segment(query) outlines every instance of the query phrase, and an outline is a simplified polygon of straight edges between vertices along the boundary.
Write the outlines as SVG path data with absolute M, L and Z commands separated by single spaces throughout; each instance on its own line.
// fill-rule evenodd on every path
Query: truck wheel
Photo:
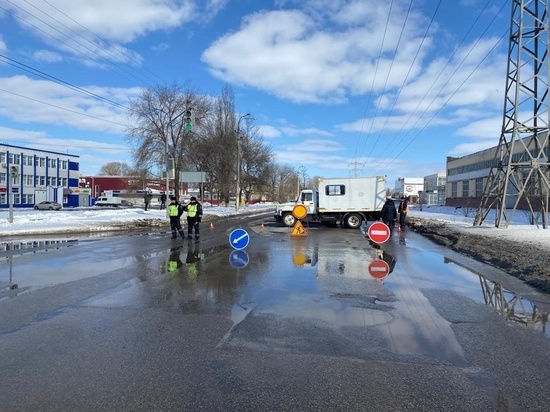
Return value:
M 288 227 L 293 227 L 296 221 L 295 217 L 290 213 L 286 213 L 283 217 L 283 223 Z
M 345 225 L 349 228 L 353 229 L 357 229 L 361 226 L 362 220 L 361 216 L 360 215 L 355 213 L 351 213 L 345 217 Z

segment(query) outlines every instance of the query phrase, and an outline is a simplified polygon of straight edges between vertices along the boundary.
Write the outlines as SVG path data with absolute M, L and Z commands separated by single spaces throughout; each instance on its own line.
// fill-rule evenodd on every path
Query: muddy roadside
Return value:
M 439 244 L 448 247 L 453 250 L 481 262 L 494 266 L 523 281 L 527 284 L 542 292 L 550 294 L 550 248 L 544 248 L 531 245 L 527 248 L 510 239 L 492 238 L 468 233 L 440 222 L 411 216 L 408 220 L 409 228 Z

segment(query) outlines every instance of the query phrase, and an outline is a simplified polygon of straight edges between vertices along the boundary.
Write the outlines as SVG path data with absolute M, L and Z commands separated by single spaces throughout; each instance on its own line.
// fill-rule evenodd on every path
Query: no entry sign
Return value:
M 383 243 L 387 241 L 390 237 L 391 233 L 390 228 L 382 222 L 376 222 L 369 226 L 368 233 L 369 237 L 373 242 L 378 243 Z
M 387 262 L 383 260 L 379 259 L 372 261 L 369 265 L 368 270 L 370 275 L 375 278 L 378 279 L 383 279 L 389 274 L 390 270 L 390 268 Z

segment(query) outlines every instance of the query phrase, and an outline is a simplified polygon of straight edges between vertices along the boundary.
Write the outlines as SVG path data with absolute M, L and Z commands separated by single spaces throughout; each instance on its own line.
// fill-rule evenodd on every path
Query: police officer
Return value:
M 192 196 L 189 202 L 184 207 L 184 209 L 187 213 L 187 220 L 188 226 L 187 230 L 188 234 L 188 239 L 192 239 L 193 229 L 195 232 L 195 239 L 197 242 L 200 238 L 199 224 L 202 218 L 203 211 L 202 206 L 197 200 L 196 197 Z
M 175 198 L 171 198 L 171 201 L 168 207 L 168 213 L 170 220 L 171 229 L 172 235 L 172 239 L 176 239 L 178 232 L 182 238 L 185 239 L 185 235 L 182 227 L 180 221 L 180 217 L 183 212 L 183 207 L 177 202 Z

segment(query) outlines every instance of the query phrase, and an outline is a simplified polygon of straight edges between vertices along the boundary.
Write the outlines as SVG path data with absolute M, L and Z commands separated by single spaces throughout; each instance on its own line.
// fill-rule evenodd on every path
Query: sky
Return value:
M 220 95 L 225 84 L 233 87 L 237 114 L 251 113 L 263 139 L 273 150 L 278 163 L 298 168 L 303 166 L 308 176 L 332 177 L 386 175 L 389 187 L 393 187 L 398 177 L 421 177 L 445 170 L 446 157 L 465 155 L 498 145 L 502 120 L 511 7 L 510 0 L 190 0 L 0 0 L 0 143 L 51 150 L 80 156 L 81 174 L 94 175 L 108 162 L 132 162 L 126 135 L 128 128 L 127 107 L 144 89 L 176 82 L 208 95 Z

